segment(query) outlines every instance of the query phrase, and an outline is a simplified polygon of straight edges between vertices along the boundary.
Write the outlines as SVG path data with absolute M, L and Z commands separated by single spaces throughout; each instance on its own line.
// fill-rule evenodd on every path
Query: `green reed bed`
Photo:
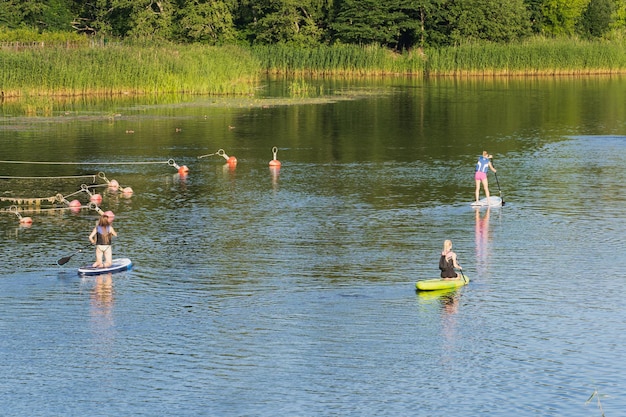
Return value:
M 587 41 L 572 39 L 553 39 L 535 38 L 522 43 L 508 44 L 491 44 L 485 43 L 407 51 L 399 53 L 375 46 L 358 46 L 352 45 L 320 46 L 313 48 L 298 48 L 282 45 L 253 47 L 253 53 L 257 56 L 266 72 L 273 74 L 350 75 L 424 74 L 429 75 L 510 75 L 593 74 L 626 72 L 626 46 L 623 42 Z
M 144 94 L 178 93 L 223 95 L 228 94 L 248 94 L 254 91 L 257 77 L 260 71 L 259 62 L 245 49 L 234 47 L 179 46 L 147 47 L 108 46 L 71 49 L 61 48 L 32 48 L 17 52 L 0 50 L 0 87 L 6 96 Z
M 532 75 L 626 73 L 626 43 L 602 41 L 560 40 L 536 38 L 525 42 L 505 45 L 495 44 L 469 44 L 451 47 L 418 49 L 400 52 L 396 52 L 377 46 L 336 45 L 305 48 L 284 45 L 258 46 L 250 48 L 238 46 L 167 45 L 155 47 L 93 44 L 79 47 L 30 47 L 18 49 L 0 48 L 0 88 L 7 97 L 52 95 L 56 96 L 183 93 L 192 94 L 233 95 L 253 93 L 262 73 L 296 76 L 335 75 L 348 76 L 423 75 L 464 76 L 483 75 Z M 307 91 L 295 83 L 293 91 Z
M 609 42 L 595 41 L 534 39 L 526 42 L 505 45 L 493 44 L 474 44 L 425 51 L 427 58 L 427 72 L 433 75 L 552 75 L 626 73 L 626 45 L 619 42 Z
M 255 55 L 261 62 L 262 67 L 270 74 L 354 75 L 378 75 L 414 72 L 422 72 L 423 60 L 419 59 L 415 60 L 413 54 L 399 54 L 378 46 L 339 45 L 331 46 L 322 45 L 312 48 L 300 48 L 284 45 L 273 45 L 271 46 L 256 46 L 252 50 Z

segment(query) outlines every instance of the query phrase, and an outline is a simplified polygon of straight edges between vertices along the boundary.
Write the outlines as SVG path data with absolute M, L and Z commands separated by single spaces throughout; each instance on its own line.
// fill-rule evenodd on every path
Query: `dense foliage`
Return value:
M 482 41 L 504 43 L 525 39 L 529 35 L 598 37 L 618 36 L 626 29 L 626 0 L 338 0 L 32 0 L 0 0 L 0 36 L 8 30 L 30 29 L 42 34 L 48 32 L 70 32 L 88 35 L 101 40 L 129 40 L 143 42 L 162 41 L 216 45 L 235 43 L 257 45 L 286 44 L 301 46 L 311 46 L 335 44 L 373 44 L 397 50 L 455 45 L 471 41 Z

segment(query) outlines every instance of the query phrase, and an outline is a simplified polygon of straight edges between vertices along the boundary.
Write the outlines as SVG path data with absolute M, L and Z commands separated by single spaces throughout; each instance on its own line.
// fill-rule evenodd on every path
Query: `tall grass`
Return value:
M 260 69 L 259 62 L 245 49 L 234 47 L 181 46 L 143 47 L 108 46 L 72 49 L 58 48 L 33 48 L 17 52 L 0 49 L 0 87 L 6 96 L 71 95 L 157 94 L 164 93 L 213 94 L 247 94 L 253 92 Z
M 255 90 L 259 77 L 264 73 L 292 76 L 313 75 L 370 76 L 402 75 L 415 76 L 527 75 L 592 74 L 626 73 L 626 43 L 620 41 L 585 41 L 573 39 L 554 39 L 536 38 L 525 42 L 505 45 L 493 44 L 469 44 L 451 47 L 419 49 L 399 53 L 375 46 L 336 45 L 311 48 L 300 48 L 284 45 L 260 46 L 249 48 L 238 46 L 167 45 L 159 46 L 92 45 L 79 47 L 35 47 L 22 49 L 0 48 L 0 87 L 5 97 L 107 95 L 134 94 L 162 94 L 173 93 L 227 95 L 252 94 Z M 296 83 L 292 87 L 292 93 L 302 94 L 308 91 L 308 86 Z
M 415 54 L 398 54 L 384 48 L 376 46 L 340 45 L 329 46 L 323 45 L 313 48 L 296 48 L 286 45 L 273 45 L 271 46 L 255 46 L 252 50 L 254 54 L 261 62 L 262 67 L 270 74 L 301 74 L 324 75 L 379 75 L 410 72 L 419 73 L 423 71 L 423 60 L 415 59 Z
M 489 44 L 472 44 L 455 47 L 425 50 L 427 59 L 426 72 L 433 75 L 556 75 L 626 73 L 626 44 L 619 42 L 585 41 L 573 39 L 555 39 L 535 38 L 525 42 L 505 45 Z
M 485 43 L 407 51 L 396 53 L 377 46 L 360 46 L 350 45 L 322 46 L 306 49 L 297 49 L 286 46 L 263 46 L 253 48 L 253 52 L 261 62 L 262 67 L 269 73 L 327 75 L 377 75 L 400 74 L 441 75 L 501 75 L 600 74 L 626 72 L 626 43 L 619 41 L 586 41 L 575 39 L 556 39 L 534 38 L 525 42 L 506 45 Z

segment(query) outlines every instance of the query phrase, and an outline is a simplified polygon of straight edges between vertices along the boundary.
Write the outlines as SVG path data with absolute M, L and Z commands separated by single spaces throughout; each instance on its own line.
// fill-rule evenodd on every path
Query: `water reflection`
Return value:
M 90 306 L 91 327 L 93 336 L 94 345 L 100 349 L 104 349 L 103 356 L 107 356 L 108 348 L 111 344 L 114 338 L 114 290 L 112 273 L 97 275 L 94 279 L 94 284 L 90 296 L 91 301 Z
M 271 174 L 272 180 L 272 185 L 273 191 L 278 191 L 278 182 L 280 171 L 280 166 L 270 166 L 269 169 Z
M 112 322 L 112 315 L 114 300 L 114 296 L 112 274 L 110 273 L 96 276 L 91 295 L 91 313 L 93 317 L 103 317 Z
M 490 207 L 487 207 L 485 213 L 481 215 L 481 208 L 474 208 L 475 212 L 475 246 L 477 267 L 476 267 L 477 275 L 482 275 L 486 272 L 488 264 L 489 244 L 490 239 L 489 234 Z
M 439 307 L 441 322 L 442 360 L 445 362 L 454 361 L 455 353 L 459 339 L 457 332 L 458 328 L 457 315 L 459 311 L 460 297 L 461 292 L 457 289 L 444 289 L 446 290 L 426 291 L 418 292 L 418 302 L 426 304 L 436 301 Z
M 418 291 L 417 294 L 419 303 L 426 304 L 431 303 L 434 301 L 438 301 L 444 316 L 451 314 L 455 314 L 458 312 L 460 291 L 457 289 L 441 289 L 443 290 L 425 291 Z

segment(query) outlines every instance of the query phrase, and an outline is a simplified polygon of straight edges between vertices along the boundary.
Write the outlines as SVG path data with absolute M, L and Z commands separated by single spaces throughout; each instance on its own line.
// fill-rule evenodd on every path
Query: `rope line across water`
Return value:
M 33 161 L 22 161 L 0 160 L 0 163 L 13 164 L 37 164 L 60 165 L 94 165 L 98 164 L 105 165 L 126 165 L 133 164 L 131 165 L 146 164 L 165 164 L 172 165 L 172 159 L 166 161 L 161 161 L 157 162 L 153 161 L 126 162 L 55 162 Z
M 0 179 L 70 179 L 87 178 L 91 178 L 94 183 L 96 180 L 96 176 L 95 174 L 93 175 L 88 175 L 66 176 L 50 176 L 46 177 L 24 176 L 0 176 Z

